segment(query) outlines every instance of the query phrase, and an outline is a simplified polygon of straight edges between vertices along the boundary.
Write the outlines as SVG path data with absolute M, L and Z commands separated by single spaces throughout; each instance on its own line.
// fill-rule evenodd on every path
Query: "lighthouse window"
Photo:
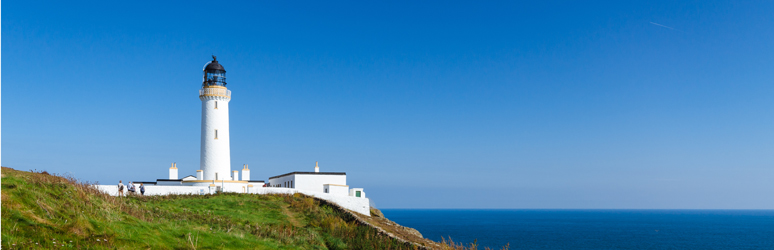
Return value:
M 214 103 L 214 109 L 218 109 L 218 104 L 216 100 Z
M 215 138 L 213 139 L 218 139 L 218 131 L 216 128 L 214 132 L 215 132 Z

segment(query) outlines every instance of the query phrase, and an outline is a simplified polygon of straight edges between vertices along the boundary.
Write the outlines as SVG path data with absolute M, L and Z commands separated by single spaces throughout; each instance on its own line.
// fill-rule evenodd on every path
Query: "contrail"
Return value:
M 653 22 L 650 22 L 651 24 L 666 28 L 673 30 L 677 30 L 677 29 L 667 26 Z

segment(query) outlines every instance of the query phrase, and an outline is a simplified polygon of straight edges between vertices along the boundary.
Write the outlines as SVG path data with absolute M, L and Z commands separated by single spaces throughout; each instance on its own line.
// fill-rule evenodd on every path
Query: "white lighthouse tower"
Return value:
M 201 180 L 231 180 L 230 171 L 231 167 L 230 156 L 229 122 L 229 102 L 231 98 L 231 91 L 226 88 L 226 79 L 224 67 L 219 64 L 215 56 L 213 56 L 213 60 L 205 65 L 203 72 L 204 74 L 202 87 L 199 91 L 199 97 L 202 102 L 201 150 L 200 155 L 200 168 L 203 173 Z

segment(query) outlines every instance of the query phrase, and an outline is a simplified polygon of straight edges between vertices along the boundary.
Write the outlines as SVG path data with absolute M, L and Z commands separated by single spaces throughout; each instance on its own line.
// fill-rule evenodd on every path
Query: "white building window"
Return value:
M 218 109 L 218 103 L 216 100 L 214 103 L 214 109 Z
M 214 139 L 218 139 L 218 131 L 216 128 L 214 131 L 215 136 Z

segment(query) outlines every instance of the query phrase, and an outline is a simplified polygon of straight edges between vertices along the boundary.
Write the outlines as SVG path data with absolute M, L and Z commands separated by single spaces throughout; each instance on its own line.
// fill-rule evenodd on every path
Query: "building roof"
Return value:
M 216 72 L 221 71 L 225 72 L 225 70 L 223 66 L 218 63 L 220 62 L 217 61 L 215 56 L 213 56 L 213 60 L 205 66 L 204 71 L 211 72 Z
M 336 175 L 346 175 L 346 173 L 344 172 L 293 172 L 289 173 L 272 177 L 268 178 L 271 179 L 269 180 L 282 177 L 290 175 Z

